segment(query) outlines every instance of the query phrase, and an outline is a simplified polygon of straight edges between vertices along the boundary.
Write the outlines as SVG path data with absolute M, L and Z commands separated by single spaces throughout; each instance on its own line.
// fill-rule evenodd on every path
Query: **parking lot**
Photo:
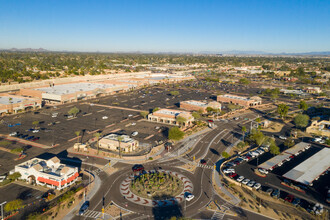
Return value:
M 244 176 L 244 180 L 249 179 L 261 184 L 260 190 L 264 192 L 269 192 L 279 188 L 280 192 L 279 197 L 284 200 L 287 199 L 289 194 L 301 199 L 301 203 L 300 206 L 306 209 L 310 205 L 310 201 L 316 203 L 321 201 L 325 205 L 327 205 L 325 201 L 328 184 L 330 180 L 330 176 L 327 174 L 322 176 L 317 180 L 313 181 L 313 186 L 306 186 L 302 184 L 298 185 L 306 192 L 303 192 L 296 190 L 291 187 L 281 184 L 282 181 L 286 181 L 290 184 L 291 181 L 286 180 L 281 176 L 308 158 L 320 151 L 322 148 L 318 146 L 314 145 L 312 147 L 301 153 L 290 160 L 290 161 L 283 163 L 283 165 L 275 168 L 264 177 L 257 175 L 254 171 L 257 167 L 259 165 L 263 163 L 273 157 L 273 156 L 270 152 L 266 152 L 261 155 L 251 159 L 247 162 L 242 161 L 241 163 L 232 167 L 238 175 L 232 178 L 236 180 L 241 176 Z

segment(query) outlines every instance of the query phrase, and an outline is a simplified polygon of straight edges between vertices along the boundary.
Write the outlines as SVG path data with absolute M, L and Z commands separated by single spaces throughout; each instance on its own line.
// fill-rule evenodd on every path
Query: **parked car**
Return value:
M 285 140 L 288 138 L 284 136 L 279 136 L 280 139 Z
M 108 119 L 108 116 L 103 116 L 102 119 Z
M 280 190 L 279 189 L 275 189 L 271 194 L 271 196 L 278 199 L 280 195 Z
M 67 118 L 69 119 L 75 117 L 72 115 L 68 115 Z
M 208 122 L 212 122 L 211 123 L 215 121 L 212 120 L 208 120 Z
M 28 134 L 24 134 L 26 135 L 22 135 L 21 138 L 25 138 L 29 136 Z
M 40 139 L 39 137 L 36 137 L 31 140 L 32 141 L 36 141 Z
M 247 186 L 252 187 L 253 187 L 256 182 L 252 180 L 248 182 Z
M 35 136 L 30 136 L 24 139 L 28 140 L 35 138 L 33 137 Z
M 273 189 L 272 188 L 268 188 L 265 192 L 266 194 L 271 195 L 271 194 L 273 191 Z
M 234 178 L 239 174 L 235 173 L 230 173 L 228 176 L 231 178 Z
M 200 164 L 206 165 L 206 160 L 205 159 L 201 159 L 200 162 Z
M 242 182 L 244 180 L 244 176 L 240 176 L 235 180 L 238 182 Z
M 294 201 L 294 196 L 290 194 L 288 194 L 285 198 L 284 200 L 290 203 L 292 203 L 293 199 Z
M 229 162 L 226 164 L 228 167 L 235 166 L 237 165 L 233 162 Z
M 260 189 L 261 185 L 260 183 L 256 183 L 253 187 L 257 190 Z
M 247 185 L 250 181 L 250 179 L 245 179 L 242 181 L 242 185 L 243 184 Z
M 295 198 L 292 202 L 292 203 L 294 206 L 298 206 L 300 203 L 300 199 L 299 198 Z
M 132 136 L 137 136 L 138 134 L 137 130 L 136 132 L 135 130 L 132 134 Z
M 226 173 L 235 173 L 235 170 L 230 168 L 226 169 L 224 169 L 223 172 Z
M 34 133 L 38 133 L 39 131 L 40 130 L 36 129 L 32 131 Z
M 12 132 L 8 135 L 11 136 L 17 136 L 18 134 L 18 132 Z
M 249 159 L 247 157 L 243 156 L 242 156 L 237 159 L 240 159 L 244 161 L 248 161 Z
M 137 124 L 134 122 L 130 124 L 133 126 Z

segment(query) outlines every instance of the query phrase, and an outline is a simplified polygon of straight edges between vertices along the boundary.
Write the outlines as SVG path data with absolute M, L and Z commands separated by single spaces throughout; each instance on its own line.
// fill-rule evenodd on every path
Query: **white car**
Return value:
M 284 136 L 279 136 L 280 139 L 285 140 L 288 138 Z
M 222 171 L 225 173 L 235 173 L 235 170 L 233 169 L 226 169 Z
M 132 122 L 134 123 L 131 123 L 132 126 L 136 125 L 136 123 Z
M 17 136 L 18 132 L 12 132 L 8 135 L 11 136 Z
M 252 187 L 253 187 L 256 182 L 252 180 L 248 182 L 247 186 Z
M 247 158 L 243 156 L 242 156 L 238 158 L 244 161 L 248 161 L 248 158 Z
M 137 130 L 136 132 L 135 130 L 132 134 L 132 136 L 137 136 L 138 134 Z
M 53 113 L 52 116 L 54 118 L 58 116 L 58 113 Z
M 194 197 L 194 195 L 190 194 L 189 194 L 185 197 L 186 201 L 191 201 Z
M 73 118 L 75 116 L 72 115 L 70 115 L 66 118 Z
M 90 106 L 94 106 L 95 104 L 94 103 L 90 103 Z
M 107 116 L 103 116 L 102 119 L 108 119 L 108 117 Z
M 261 185 L 260 183 L 256 183 L 253 187 L 257 190 L 260 189 Z
M 245 177 L 244 176 L 240 176 L 235 180 L 238 182 L 242 182 L 243 181 Z
M 40 131 L 36 129 L 31 132 L 35 133 L 38 133 Z
M 129 115 L 128 116 L 128 117 L 132 117 L 134 115 L 131 114 Z
M 250 181 L 250 179 L 244 179 L 242 182 L 242 184 L 246 184 L 245 185 L 249 183 Z

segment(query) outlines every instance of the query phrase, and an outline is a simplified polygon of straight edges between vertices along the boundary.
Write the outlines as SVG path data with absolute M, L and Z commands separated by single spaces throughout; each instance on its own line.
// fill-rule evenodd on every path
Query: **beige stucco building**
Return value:
M 251 97 L 235 96 L 237 95 L 224 94 L 226 95 L 221 95 L 217 96 L 217 101 L 227 103 L 231 103 L 236 105 L 240 105 L 246 107 L 250 107 L 260 105 L 262 104 L 262 99 L 259 97 L 257 96 Z
M 180 110 L 166 109 L 161 109 L 159 110 L 154 112 L 148 115 L 148 120 L 154 122 L 163 123 L 173 125 L 179 125 L 185 127 L 191 126 L 194 119 L 190 112 Z M 181 117 L 185 119 L 185 121 L 181 123 L 177 121 L 178 117 Z
M 110 134 L 108 135 L 103 137 L 99 142 L 99 147 L 101 148 L 110 150 L 115 151 L 119 151 L 119 146 L 120 144 L 121 151 L 129 153 L 130 152 L 135 151 L 139 144 L 139 142 L 138 141 L 131 138 L 127 135 Z M 119 142 L 119 138 L 121 138 L 121 139 Z
M 191 111 L 202 111 L 204 114 L 207 110 L 206 111 L 207 107 L 211 107 L 212 109 L 216 109 L 220 111 L 221 111 L 221 104 L 218 102 L 210 102 L 208 103 L 199 101 L 191 100 L 187 100 L 189 101 L 184 101 L 180 102 L 180 108 Z
M 0 95 L 0 114 L 3 115 L 9 113 L 16 113 L 21 111 L 32 110 L 39 108 L 43 105 L 41 99 L 35 98 L 30 98 L 22 96 L 12 95 L 4 93 Z
M 312 134 L 320 136 L 323 136 L 330 137 L 330 121 L 325 120 L 319 121 L 315 120 L 314 122 L 313 120 L 310 126 L 306 128 L 306 132 Z

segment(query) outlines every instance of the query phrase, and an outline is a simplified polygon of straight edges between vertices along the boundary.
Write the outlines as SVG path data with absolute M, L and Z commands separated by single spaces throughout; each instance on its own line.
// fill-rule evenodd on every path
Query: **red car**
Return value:
M 34 141 L 39 140 L 39 137 L 36 137 L 31 140 L 32 141 Z
M 208 122 L 215 122 L 212 120 L 208 120 Z
M 230 173 L 228 176 L 231 178 L 235 178 L 237 175 L 237 173 Z
M 249 161 L 251 158 L 251 156 L 245 155 L 245 156 Z
M 144 168 L 141 164 L 137 164 L 133 166 L 132 169 L 134 172 L 139 171 L 145 170 L 144 169 Z
M 201 159 L 200 162 L 202 165 L 206 165 L 206 160 L 205 159 Z
M 293 199 L 294 201 L 294 196 L 290 194 L 289 195 L 288 194 L 284 200 L 290 203 L 292 203 Z

